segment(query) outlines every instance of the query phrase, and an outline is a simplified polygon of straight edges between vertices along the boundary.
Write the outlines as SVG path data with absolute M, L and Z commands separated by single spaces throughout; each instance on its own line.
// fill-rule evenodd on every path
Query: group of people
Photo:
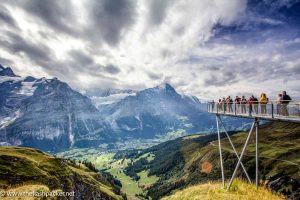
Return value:
M 218 101 L 217 106 L 218 111 L 231 112 L 233 112 L 233 103 L 235 107 L 235 112 L 242 113 L 242 114 L 247 112 L 247 107 L 249 114 L 253 113 L 258 114 L 259 110 L 259 105 L 260 107 L 262 116 L 267 114 L 267 104 L 269 103 L 269 99 L 265 93 L 262 93 L 259 99 L 252 95 L 247 99 L 243 95 L 242 97 L 236 96 L 234 100 L 229 96 L 226 98 L 224 97 Z M 290 96 L 288 95 L 287 95 L 286 91 L 281 92 L 283 93 L 278 94 L 278 98 L 276 102 L 277 108 L 276 107 L 278 116 L 279 115 L 288 116 L 289 114 L 287 106 L 292 100 Z

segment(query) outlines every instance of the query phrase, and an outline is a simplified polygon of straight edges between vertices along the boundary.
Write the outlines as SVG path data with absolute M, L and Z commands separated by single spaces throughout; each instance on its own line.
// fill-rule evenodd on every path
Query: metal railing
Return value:
M 224 114 L 244 116 L 260 117 L 279 118 L 299 118 L 300 121 L 300 105 L 292 102 L 283 103 L 281 102 L 274 102 L 262 103 L 255 101 L 257 102 L 237 103 L 231 102 L 233 103 L 215 102 L 208 102 L 207 109 L 207 111 L 211 113 Z

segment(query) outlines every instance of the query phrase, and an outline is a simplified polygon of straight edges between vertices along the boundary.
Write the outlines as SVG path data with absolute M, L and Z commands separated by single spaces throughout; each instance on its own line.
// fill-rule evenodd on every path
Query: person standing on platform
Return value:
M 232 108 L 233 101 L 231 97 L 229 95 L 228 98 L 226 100 L 228 108 L 228 112 L 231 112 L 232 114 L 233 110 L 233 106 Z
M 261 108 L 261 113 L 262 115 L 266 115 L 267 113 L 267 106 L 266 108 L 268 101 L 268 99 L 265 93 L 262 93 L 260 99 L 259 104 L 260 102 Z
M 225 112 L 226 112 L 226 101 L 225 97 L 223 97 L 222 102 L 222 111 Z
M 247 99 L 246 100 L 245 96 L 242 96 L 241 103 L 241 111 L 242 115 L 244 113 L 246 113 L 246 109 Z
M 285 116 L 289 116 L 288 105 L 292 100 L 290 96 L 288 95 L 287 95 L 286 91 L 283 91 L 282 94 L 282 99 L 281 103 L 282 107 L 282 115 Z
M 282 104 L 281 106 L 282 100 L 282 94 L 278 94 L 278 97 L 276 102 L 277 108 L 277 115 L 281 115 L 282 113 Z
M 257 98 L 253 95 L 252 96 L 252 101 L 255 113 L 258 114 L 258 105 L 259 103 Z
M 222 110 L 222 100 L 220 98 L 218 101 L 217 108 L 217 112 L 221 110 Z
M 238 96 L 236 96 L 235 101 L 235 107 L 236 113 L 240 113 L 241 111 L 240 112 L 241 104 L 240 106 L 241 102 L 241 98 Z
M 251 95 L 253 96 L 250 96 L 247 102 L 248 106 L 249 115 L 251 115 L 253 110 L 252 103 L 253 105 L 253 97 L 255 96 Z

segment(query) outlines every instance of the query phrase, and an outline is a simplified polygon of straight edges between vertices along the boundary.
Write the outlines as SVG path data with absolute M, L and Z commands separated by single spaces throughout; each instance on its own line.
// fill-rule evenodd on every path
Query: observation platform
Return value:
M 238 160 L 227 188 L 230 189 L 234 179 L 237 175 L 237 170 L 241 167 L 249 182 L 252 183 L 252 182 L 246 168 L 243 163 L 242 160 L 245 154 L 246 149 L 250 141 L 251 136 L 255 131 L 255 182 L 257 189 L 259 186 L 259 125 L 259 120 L 287 121 L 288 122 L 300 123 L 300 105 L 292 102 L 284 103 L 270 102 L 266 104 L 261 104 L 257 101 L 249 103 L 231 103 L 223 102 L 209 102 L 207 105 L 207 112 L 216 114 L 216 121 L 218 137 L 218 142 L 220 158 L 221 174 L 222 178 L 223 188 L 225 188 L 225 181 L 223 161 L 222 144 L 221 136 L 220 135 L 221 129 L 222 127 L 228 139 L 234 153 Z M 246 118 L 250 118 L 254 119 L 250 130 L 246 139 L 241 153 L 238 153 L 232 141 L 220 116 L 228 116 Z
M 259 104 L 258 101 L 255 105 L 254 103 L 250 104 L 232 103 L 233 104 L 227 103 L 209 102 L 207 105 L 207 112 L 227 116 L 246 118 L 258 119 L 263 120 L 284 121 L 291 122 L 300 123 L 300 105 L 292 102 L 288 103 L 290 104 L 285 104 L 273 102 L 269 102 L 268 104 Z

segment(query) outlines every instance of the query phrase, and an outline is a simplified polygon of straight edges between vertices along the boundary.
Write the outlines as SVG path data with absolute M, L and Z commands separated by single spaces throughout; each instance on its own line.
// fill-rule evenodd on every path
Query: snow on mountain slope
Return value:
M 22 80 L 22 78 L 20 77 L 14 77 L 4 76 L 0 76 L 0 83 L 2 83 L 8 81 L 12 81 L 17 82 Z
M 92 101 L 95 106 L 99 109 L 102 106 L 106 106 L 117 102 L 123 99 L 128 96 L 132 96 L 136 95 L 136 91 L 130 90 L 125 90 L 110 88 L 106 89 L 96 89 L 84 92 L 84 95 L 88 96 Z
M 28 96 L 32 96 L 34 92 L 37 87 L 38 86 L 34 86 L 34 83 L 36 82 L 22 82 L 22 86 L 18 92 L 18 94 Z
M 134 96 L 137 94 L 133 93 L 120 93 L 116 94 L 111 94 L 108 96 L 100 97 L 102 96 L 94 96 L 90 97 L 94 105 L 95 105 L 99 110 L 100 106 L 104 106 L 106 105 L 115 103 L 125 98 L 126 97 L 130 96 Z
M 90 99 L 75 91 L 66 84 L 55 78 L 51 79 L 42 78 L 38 79 L 31 77 L 22 78 L 20 77 L 16 80 L 9 79 L 14 77 L 10 77 L 5 74 L 0 76 L 4 81 L 3 76 L 9 80 L 0 83 L 0 143 L 6 145 L 19 145 L 40 148 L 44 150 L 58 150 L 68 148 L 75 145 L 84 146 L 98 145 L 109 140 L 112 134 L 108 135 L 109 131 L 109 126 L 105 125 L 96 107 L 94 107 Z

